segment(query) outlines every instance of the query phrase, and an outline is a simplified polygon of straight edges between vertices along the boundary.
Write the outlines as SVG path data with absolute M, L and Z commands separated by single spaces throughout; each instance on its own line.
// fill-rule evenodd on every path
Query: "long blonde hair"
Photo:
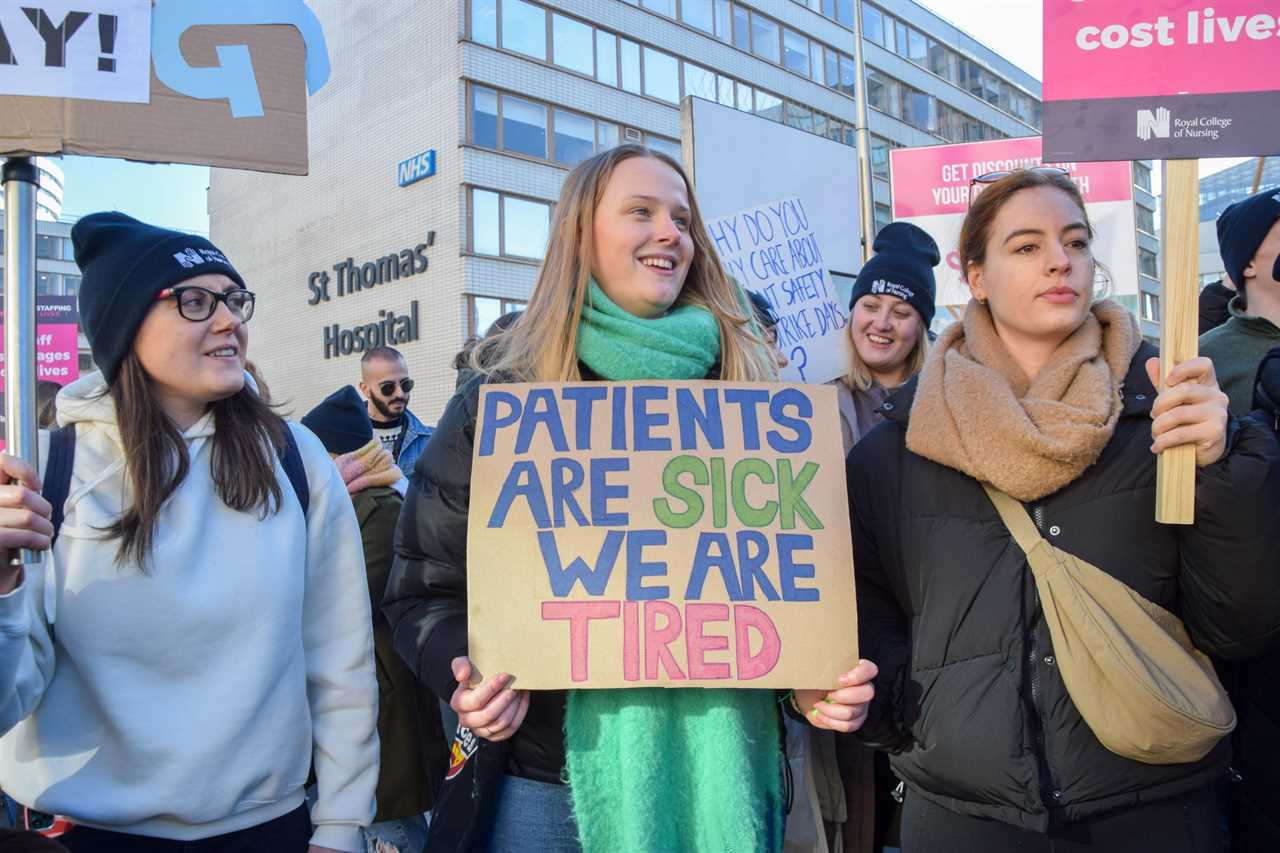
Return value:
M 859 355 L 856 345 L 851 342 L 848 374 L 841 378 L 851 391 L 865 391 L 870 388 L 874 381 L 871 371 Z M 918 340 L 907 357 L 906 361 L 908 369 L 907 380 L 915 376 L 923 369 L 929 349 L 929 329 L 922 317 L 918 317 Z M 853 319 L 851 307 L 850 314 L 850 325 Z
M 689 229 L 694 245 L 693 258 L 676 305 L 698 305 L 710 311 L 718 323 L 721 341 L 720 378 L 735 381 L 776 381 L 777 373 L 763 341 L 756 331 L 749 310 L 739 298 L 740 288 L 724 271 L 707 232 L 688 178 L 680 164 L 668 156 L 636 144 L 626 144 L 593 156 L 573 169 L 565 180 L 553 218 L 547 252 L 530 299 L 521 317 L 509 330 L 480 342 L 471 353 L 471 367 L 487 374 L 497 374 L 510 381 L 580 381 L 577 351 L 578 327 L 589 288 L 593 251 L 594 215 L 615 168 L 633 157 L 655 158 L 677 172 L 688 191 L 690 214 Z

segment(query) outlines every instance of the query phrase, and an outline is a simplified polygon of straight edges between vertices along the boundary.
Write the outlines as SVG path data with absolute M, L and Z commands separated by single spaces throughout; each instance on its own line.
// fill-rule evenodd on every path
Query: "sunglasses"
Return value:
M 391 396 L 395 391 L 397 384 L 395 381 L 387 381 L 381 383 L 377 386 L 382 396 L 387 397 Z M 415 384 L 413 380 L 409 378 L 404 378 L 399 381 L 399 388 L 406 394 L 411 392 Z
M 994 183 L 1009 176 L 1025 172 L 1042 175 L 1064 177 L 1069 176 L 1070 172 L 1065 168 L 1053 166 L 1038 166 L 1024 169 L 994 171 L 975 177 L 970 181 L 971 197 L 973 187 L 980 184 L 985 185 Z
M 242 322 L 248 322 L 253 315 L 255 304 L 255 294 L 245 289 L 238 288 L 219 293 L 199 286 L 189 285 L 163 289 L 156 296 L 157 301 L 172 298 L 176 299 L 178 310 L 183 318 L 193 322 L 200 322 L 208 319 L 213 315 L 219 302 L 225 304 L 231 314 Z

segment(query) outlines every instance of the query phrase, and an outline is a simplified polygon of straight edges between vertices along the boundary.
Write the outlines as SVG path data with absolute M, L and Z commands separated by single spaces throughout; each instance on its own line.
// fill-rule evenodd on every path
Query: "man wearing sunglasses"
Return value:
M 362 379 L 358 387 L 367 402 L 367 410 L 373 425 L 375 435 L 391 454 L 406 477 L 411 476 L 415 462 L 425 447 L 433 429 L 425 425 L 408 409 L 409 397 L 415 383 L 408 375 L 406 363 L 400 351 L 388 346 L 381 346 L 365 352 L 361 362 Z

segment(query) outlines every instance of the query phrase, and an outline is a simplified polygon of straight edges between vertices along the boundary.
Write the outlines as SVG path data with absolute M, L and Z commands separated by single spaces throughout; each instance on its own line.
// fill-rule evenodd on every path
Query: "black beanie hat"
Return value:
M 937 244 L 925 231 L 914 225 L 903 222 L 894 222 L 885 226 L 876 237 L 873 245 L 874 255 L 864 265 L 858 274 L 849 303 L 850 312 L 858 300 L 864 296 L 875 294 L 887 294 L 903 300 L 918 311 L 927 329 L 932 322 L 935 312 L 936 285 L 934 268 L 940 261 L 941 257 Z
M 74 225 L 71 232 L 75 258 L 82 275 L 79 292 L 79 313 L 94 359 L 109 385 L 113 382 L 139 328 L 159 292 L 196 276 L 220 272 L 244 288 L 244 281 L 222 253 L 205 238 L 148 225 L 119 212 L 104 212 L 87 215 Z
M 358 450 L 373 439 L 373 427 L 365 403 L 353 386 L 346 385 L 326 398 L 302 418 L 302 423 L 318 437 L 328 452 L 340 455 Z
M 1259 247 L 1276 221 L 1280 218 L 1280 191 L 1273 187 L 1232 204 L 1221 213 L 1216 224 L 1220 253 L 1226 273 L 1239 292 L 1245 293 L 1244 271 L 1256 254 Z
M 767 330 L 777 326 L 779 319 L 766 297 L 758 292 L 747 290 L 746 294 L 752 305 L 756 319 L 763 329 Z

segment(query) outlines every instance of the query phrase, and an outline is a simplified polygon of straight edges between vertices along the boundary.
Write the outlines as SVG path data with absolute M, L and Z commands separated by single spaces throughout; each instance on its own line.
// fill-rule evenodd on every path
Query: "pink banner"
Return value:
M 965 212 L 968 208 L 973 180 L 981 175 L 1041 165 L 1042 141 L 1040 137 L 1024 137 L 1004 140 L 891 150 L 891 177 L 894 219 Z M 1131 164 L 1127 161 L 1047 164 L 1067 168 L 1088 203 L 1133 200 Z
M 37 381 L 52 381 L 64 386 L 79 378 L 78 316 L 75 297 L 55 296 L 38 296 L 36 309 L 37 315 Z M 0 382 L 4 376 L 4 354 L 0 348 Z M 3 312 L 0 312 L 0 340 L 3 335 Z M 4 387 L 0 384 L 0 396 Z
M 1280 5 L 1262 0 L 1144 0 L 1044 0 L 1044 101 L 1273 91 L 1280 88 L 1277 66 L 1280 59 Z

